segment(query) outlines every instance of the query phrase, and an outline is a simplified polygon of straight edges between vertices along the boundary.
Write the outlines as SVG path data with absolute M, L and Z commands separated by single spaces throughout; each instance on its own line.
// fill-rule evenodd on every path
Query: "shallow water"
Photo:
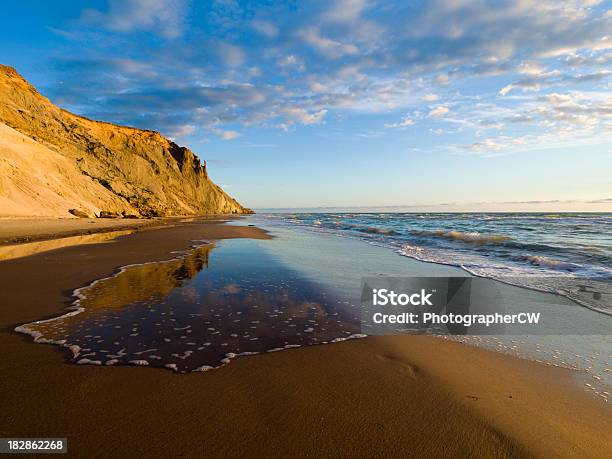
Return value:
M 612 213 L 589 214 L 461 213 L 285 213 L 281 214 L 266 214 L 262 216 L 273 224 L 306 228 L 314 231 L 355 237 L 393 249 L 399 254 L 419 260 L 460 267 L 473 275 L 504 280 L 512 284 L 552 292 L 558 292 L 588 307 L 612 314 Z
M 107 365 L 127 364 L 165 367 L 179 372 L 202 371 L 227 363 L 232 357 L 344 339 L 359 332 L 358 310 L 317 287 L 298 273 L 277 261 L 251 240 L 226 240 L 215 245 L 207 244 L 191 250 L 171 261 L 129 266 L 114 276 L 95 282 L 90 286 L 79 290 L 78 313 L 28 325 L 19 329 L 36 336 L 39 342 L 51 341 L 72 349 L 75 363 Z
M 119 237 L 134 233 L 134 230 L 119 230 L 117 231 L 112 231 L 66 237 L 48 240 L 17 244 L 6 245 L 0 246 L 0 261 L 10 260 L 30 256 L 36 254 L 71 246 L 93 244 L 110 242 Z

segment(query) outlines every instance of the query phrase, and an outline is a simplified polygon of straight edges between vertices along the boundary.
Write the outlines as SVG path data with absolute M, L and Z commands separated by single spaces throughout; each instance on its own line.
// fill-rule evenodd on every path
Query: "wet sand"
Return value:
M 72 291 L 127 264 L 173 258 L 169 252 L 188 248 L 193 240 L 268 236 L 254 227 L 225 226 L 214 219 L 137 232 L 109 243 L 70 247 L 26 257 L 0 262 L 0 346 L 4 351 L 0 363 L 3 415 L 0 424 L 0 436 L 68 436 L 69 451 L 76 456 L 203 456 L 290 455 L 462 457 L 466 456 L 611 457 L 612 410 L 602 402 L 590 397 L 575 386 L 571 372 L 440 339 L 425 337 L 387 337 L 361 339 L 241 358 L 220 369 L 201 374 L 180 375 L 156 368 L 79 366 L 66 362 L 66 353 L 55 346 L 34 344 L 29 337 L 12 332 L 16 325 L 59 314 L 72 300 Z

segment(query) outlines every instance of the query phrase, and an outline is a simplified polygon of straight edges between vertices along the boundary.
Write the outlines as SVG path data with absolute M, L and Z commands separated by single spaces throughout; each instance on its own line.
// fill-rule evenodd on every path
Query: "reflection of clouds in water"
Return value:
M 200 300 L 200 293 L 193 287 L 185 287 L 181 289 L 181 293 L 184 300 L 194 302 L 199 302 Z
M 47 340 L 71 347 L 76 363 L 108 365 L 126 364 L 165 367 L 179 372 L 202 371 L 227 363 L 232 357 L 300 346 L 325 343 L 356 336 L 359 328 L 358 308 L 328 296 L 315 285 L 303 279 L 294 272 L 281 266 L 255 246 L 233 258 L 233 243 L 215 249 L 216 262 L 209 266 L 212 244 L 198 248 L 179 258 L 166 262 L 125 267 L 117 276 L 104 279 L 81 291 L 84 297 L 79 304 L 85 309 L 79 314 L 27 325 L 25 331 L 39 336 L 38 341 Z
M 225 292 L 231 294 L 235 294 L 239 293 L 241 289 L 240 288 L 237 284 L 227 284 L 224 288 Z

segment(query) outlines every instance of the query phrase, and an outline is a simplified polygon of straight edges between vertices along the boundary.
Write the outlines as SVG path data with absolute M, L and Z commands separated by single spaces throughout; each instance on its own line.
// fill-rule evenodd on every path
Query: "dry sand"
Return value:
M 11 330 L 18 324 L 58 314 L 71 300 L 72 289 L 109 274 L 120 265 L 170 258 L 169 251 L 189 247 L 189 240 L 234 237 L 267 237 L 265 232 L 253 227 L 224 226 L 214 220 L 136 232 L 110 243 L 70 247 L 24 258 L 0 262 L 0 347 L 4 350 L 0 365 L 3 415 L 0 422 L 0 436 L 45 436 L 68 437 L 70 453 L 79 456 L 228 456 L 285 456 L 494 457 L 612 457 L 612 409 L 586 395 L 574 385 L 571 372 L 431 337 L 379 337 L 297 349 L 237 359 L 224 368 L 202 374 L 180 375 L 152 368 L 79 366 L 66 362 L 66 354 L 54 346 L 37 344 Z

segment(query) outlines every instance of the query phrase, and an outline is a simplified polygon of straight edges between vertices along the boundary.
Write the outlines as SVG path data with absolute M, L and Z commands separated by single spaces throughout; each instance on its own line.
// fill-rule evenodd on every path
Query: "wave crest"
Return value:
M 477 232 L 464 232 L 453 230 L 448 232 L 442 231 L 437 231 L 434 235 L 449 239 L 481 244 L 484 243 L 493 243 L 506 241 L 510 239 L 510 237 L 502 235 L 494 234 L 484 234 Z
M 363 233 L 373 234 L 388 235 L 398 235 L 399 233 L 393 230 L 389 229 L 385 229 L 374 227 L 363 227 L 365 228 L 360 228 L 357 230 Z
M 531 255 L 524 258 L 533 265 L 544 266 L 556 269 L 567 270 L 571 270 L 577 266 L 573 263 L 557 260 L 543 256 Z

